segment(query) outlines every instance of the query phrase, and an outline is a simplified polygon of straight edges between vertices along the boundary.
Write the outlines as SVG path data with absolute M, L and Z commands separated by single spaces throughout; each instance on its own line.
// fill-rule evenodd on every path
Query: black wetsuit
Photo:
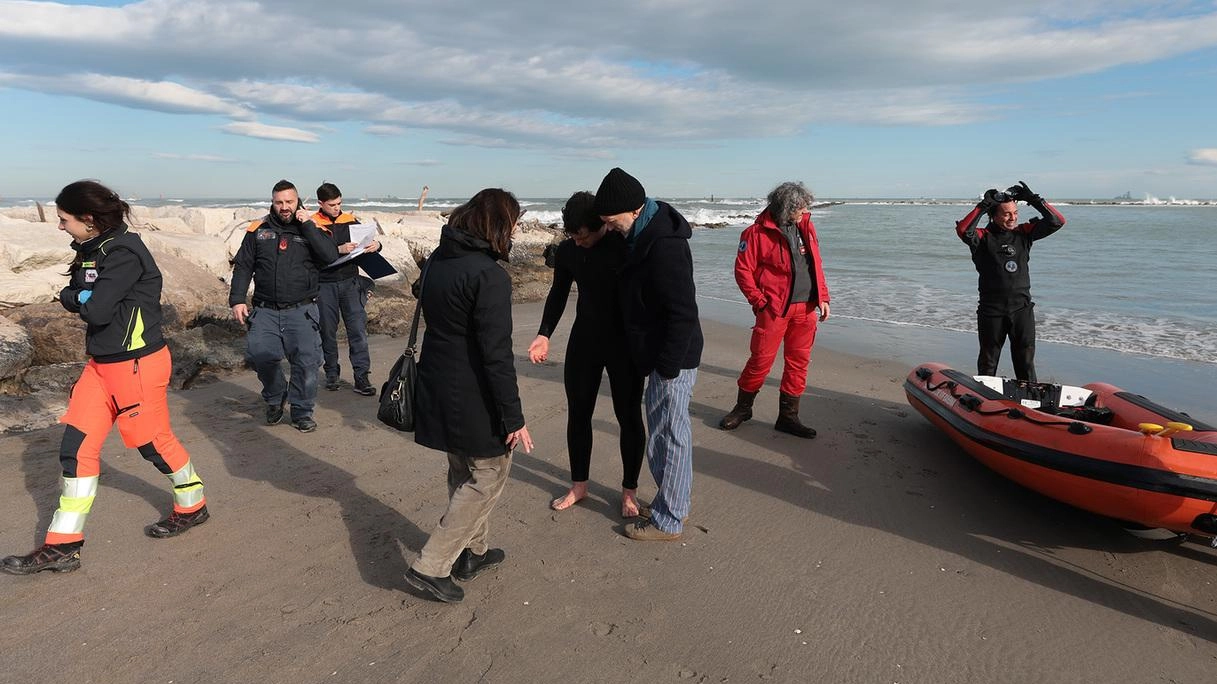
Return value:
M 617 286 L 618 273 L 628 253 L 625 237 L 610 229 L 592 248 L 580 248 L 570 238 L 559 244 L 555 254 L 554 278 L 545 305 L 538 335 L 551 337 L 564 311 L 572 283 L 579 285 L 576 316 L 570 335 L 565 359 L 564 380 L 568 406 L 567 438 L 572 482 L 588 481 L 592 446 L 592 418 L 603 373 L 607 369 L 614 409 L 619 425 L 623 471 L 622 488 L 636 489 L 646 441 L 641 405 L 644 379 L 632 363 L 626 343 Z
M 1007 337 L 1011 343 L 1011 358 L 1017 379 L 1036 382 L 1036 374 L 1034 365 L 1035 343 L 1034 305 L 1030 293 L 1029 257 L 1033 242 L 1053 234 L 1065 224 L 1065 219 L 1055 208 L 1041 199 L 1031 203 L 1043 216 L 1015 226 L 1012 230 L 999 230 L 992 227 L 979 228 L 977 224 L 985 212 L 979 205 L 956 225 L 957 234 L 969 247 L 978 275 L 979 302 L 977 311 L 979 351 L 977 363 L 978 375 L 996 375 L 1002 348 Z

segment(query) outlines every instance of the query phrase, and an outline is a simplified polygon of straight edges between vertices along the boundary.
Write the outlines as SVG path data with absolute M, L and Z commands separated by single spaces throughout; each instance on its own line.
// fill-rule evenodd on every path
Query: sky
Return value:
M 261 198 L 280 177 L 306 188 L 334 181 L 348 197 L 416 197 L 425 183 L 432 197 L 466 197 L 483 187 L 504 187 L 523 197 L 560 197 L 595 186 L 613 165 L 630 171 L 654 197 L 760 197 L 782 180 L 802 180 L 821 198 L 886 197 L 965 198 L 1022 181 L 1051 198 L 1217 198 L 1217 1 L 901 0 L 757 0 L 473 1 L 351 0 L 158 0 L 72 3 L 0 0 L 0 119 L 5 160 L 0 166 L 0 197 L 47 197 L 78 178 L 97 178 L 128 197 Z

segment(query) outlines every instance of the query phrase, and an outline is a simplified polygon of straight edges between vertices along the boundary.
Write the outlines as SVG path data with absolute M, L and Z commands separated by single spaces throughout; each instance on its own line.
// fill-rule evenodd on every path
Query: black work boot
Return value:
M 472 580 L 478 575 L 501 564 L 505 559 L 505 553 L 502 549 L 492 548 L 487 550 L 484 554 L 478 555 L 466 547 L 454 563 L 451 572 L 451 576 L 463 582 Z
M 284 404 L 280 403 L 281 404 L 267 404 L 266 411 L 266 425 L 275 425 L 282 421 L 284 413 Z
M 453 581 L 451 577 L 434 577 L 421 574 L 410 568 L 404 575 L 405 581 L 417 590 L 424 592 L 445 603 L 460 603 L 464 597 L 464 590 Z
M 367 375 L 356 376 L 353 392 L 365 396 L 373 396 L 376 394 L 376 390 L 369 380 Z
M 738 391 L 737 402 L 733 409 L 720 420 L 719 427 L 725 430 L 733 430 L 746 421 L 752 418 L 752 409 L 755 398 L 759 392 L 747 392 L 741 389 Z
M 172 512 L 169 517 L 145 528 L 145 532 L 148 536 L 156 538 L 166 538 L 176 536 L 185 532 L 191 528 L 202 524 L 210 518 L 209 513 L 205 505 L 197 510 L 190 513 L 184 513 Z
M 0 569 L 11 574 L 24 575 L 36 573 L 45 570 L 50 570 L 58 573 L 75 571 L 81 565 L 80 552 L 84 542 L 83 541 L 58 544 L 45 544 L 28 555 L 20 556 L 15 555 L 6 557 L 0 562 Z
M 799 418 L 799 407 L 801 397 L 780 392 L 779 405 L 779 414 L 774 426 L 775 430 L 808 439 L 815 437 L 817 433 L 815 429 L 802 424 Z

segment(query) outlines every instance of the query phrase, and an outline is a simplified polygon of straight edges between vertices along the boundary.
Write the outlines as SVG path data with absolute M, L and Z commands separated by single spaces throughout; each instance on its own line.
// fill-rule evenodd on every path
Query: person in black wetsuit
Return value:
M 1030 190 L 1024 181 L 1003 192 L 990 188 L 973 210 L 956 224 L 957 235 L 969 247 L 978 275 L 979 302 L 977 311 L 979 350 L 977 365 L 979 375 L 996 376 L 1002 347 L 1008 336 L 1011 342 L 1011 357 L 1017 379 L 1036 382 L 1034 363 L 1035 343 L 1034 305 L 1030 293 L 1029 255 L 1033 242 L 1053 234 L 1066 224 L 1063 215 L 1044 199 Z M 1039 211 L 1041 217 L 1019 224 L 1017 203 L 1022 200 Z M 984 228 L 977 227 L 981 217 L 987 213 L 990 223 Z
M 642 412 L 643 378 L 634 368 L 626 345 L 617 288 L 617 274 L 629 251 L 622 233 L 608 230 L 593 210 L 594 194 L 580 191 L 570 197 L 563 209 L 564 232 L 570 237 L 559 244 L 554 255 L 554 278 L 546 301 L 538 335 L 529 347 L 529 359 L 536 364 L 548 359 L 550 338 L 564 311 L 573 281 L 578 287 L 576 316 L 569 339 L 564 368 L 564 382 L 568 406 L 567 436 L 572 485 L 566 494 L 551 501 L 553 510 L 564 510 L 587 496 L 592 442 L 591 422 L 604 370 L 608 372 L 614 410 L 620 427 L 620 449 L 623 469 L 621 516 L 631 518 L 639 514 L 636 492 L 646 441 Z

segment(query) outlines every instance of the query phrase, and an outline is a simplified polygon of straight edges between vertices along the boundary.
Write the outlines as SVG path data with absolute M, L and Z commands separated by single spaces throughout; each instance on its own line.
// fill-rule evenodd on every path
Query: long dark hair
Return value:
M 512 231 L 522 212 L 518 201 L 512 193 L 498 188 L 488 188 L 480 191 L 469 200 L 452 211 L 448 221 L 449 226 L 485 240 L 499 258 L 506 260 L 510 249 Z
M 130 219 L 130 205 L 120 198 L 114 191 L 95 180 L 80 180 L 64 187 L 55 199 L 56 207 L 80 220 L 87 216 L 91 216 L 93 226 L 102 234 L 120 227 L 125 223 L 124 219 Z
M 65 186 L 55 198 L 55 207 L 83 222 L 85 216 L 91 217 L 91 223 L 100 236 L 124 226 L 126 220 L 130 220 L 130 205 L 116 193 L 96 180 L 81 180 Z M 72 274 L 80 268 L 80 262 L 83 257 L 82 252 L 78 252 L 68 272 Z

